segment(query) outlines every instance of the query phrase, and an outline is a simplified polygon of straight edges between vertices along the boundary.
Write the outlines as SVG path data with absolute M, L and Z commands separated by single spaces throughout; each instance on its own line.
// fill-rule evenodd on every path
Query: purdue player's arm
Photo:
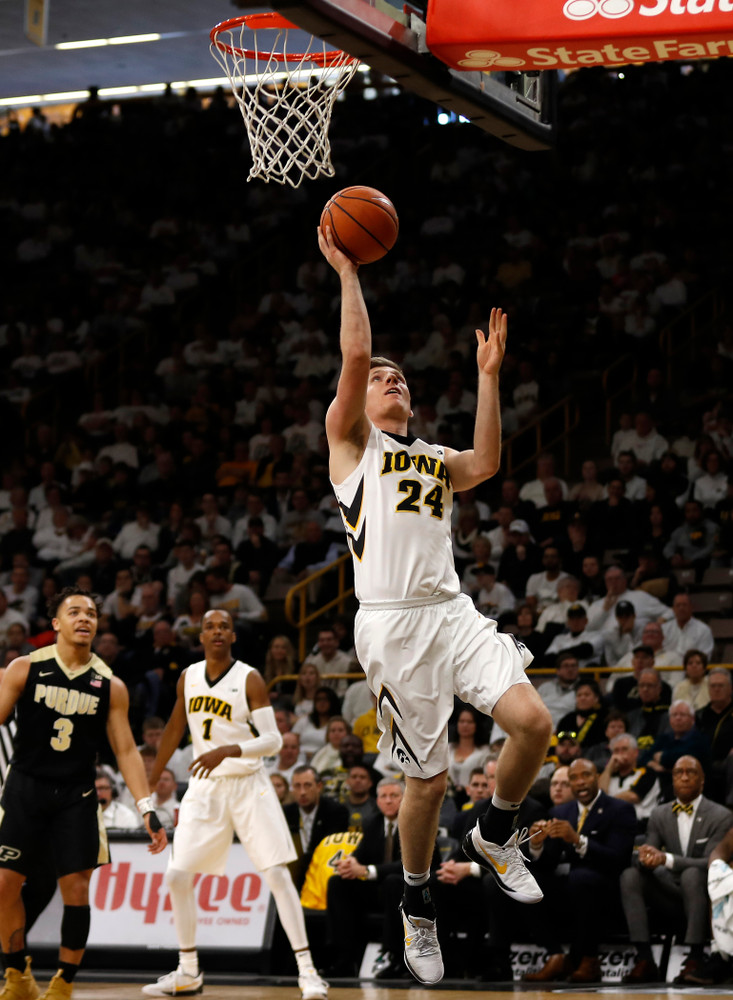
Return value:
M 151 840 L 148 850 L 154 854 L 163 850 L 167 844 L 167 836 L 156 815 L 149 794 L 148 783 L 143 762 L 135 744 L 128 718 L 129 699 L 126 687 L 120 679 L 113 676 L 110 682 L 110 701 L 106 732 L 119 769 L 125 782 L 137 803 Z
M 155 789 L 162 772 L 174 752 L 179 746 L 187 726 L 187 720 L 185 706 L 185 676 L 188 669 L 184 669 L 179 676 L 176 687 L 177 698 L 168 721 L 164 729 L 149 779 L 151 793 Z
M 15 658 L 2 673 L 2 683 L 0 683 L 0 725 L 4 724 L 11 715 L 17 702 L 21 696 L 26 686 L 30 665 L 30 659 L 26 656 Z
M 454 491 L 459 492 L 472 488 L 496 474 L 500 467 L 501 449 L 501 427 L 499 381 L 499 372 L 504 356 L 507 332 L 507 315 L 497 308 L 491 310 L 488 339 L 480 329 L 475 330 L 477 339 L 478 395 L 473 448 L 459 452 L 446 448 L 445 461 Z
M 326 430 L 330 451 L 330 471 L 334 482 L 342 482 L 358 463 L 365 449 L 370 430 L 370 423 L 365 413 L 366 395 L 371 356 L 371 328 L 358 277 L 357 266 L 336 248 L 330 229 L 318 229 L 319 246 L 323 255 L 339 276 L 341 287 L 341 311 L 340 344 L 342 364 L 335 398 L 329 407 L 326 417 Z
M 248 674 L 246 684 L 246 695 L 251 715 L 251 724 L 255 735 L 239 744 L 231 744 L 215 748 L 206 752 L 194 760 L 191 765 L 191 772 L 198 777 L 206 777 L 227 757 L 260 757 L 273 755 L 279 751 L 282 745 L 282 737 L 279 731 L 264 680 L 258 672 L 253 670 Z

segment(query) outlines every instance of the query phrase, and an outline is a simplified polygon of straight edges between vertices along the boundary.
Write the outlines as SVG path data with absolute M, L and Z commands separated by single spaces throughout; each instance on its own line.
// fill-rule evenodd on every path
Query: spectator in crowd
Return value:
M 543 453 L 537 457 L 536 470 L 536 478 L 522 486 L 519 492 L 519 498 L 523 501 L 533 503 L 538 510 L 546 504 L 545 489 L 545 481 L 556 478 L 554 457 L 549 453 Z M 558 479 L 562 493 L 562 499 L 568 499 L 568 486 L 563 480 Z
M 191 541 L 187 539 L 180 539 L 174 548 L 175 563 L 167 573 L 166 588 L 167 604 L 175 615 L 184 612 L 186 588 L 194 574 L 205 570 L 203 563 L 199 561 L 195 548 Z
M 572 787 L 569 778 L 569 771 L 568 767 L 562 765 L 557 767 L 550 777 L 549 786 L 549 795 L 552 806 L 557 806 L 572 801 L 573 799 Z
M 152 523 L 149 509 L 147 505 L 141 504 L 136 508 L 135 520 L 124 524 L 113 541 L 113 548 L 118 557 L 126 562 L 132 561 L 135 550 L 141 545 L 147 545 L 153 552 L 157 550 L 159 542 L 160 526 Z
M 157 783 L 152 797 L 156 812 L 166 830 L 171 830 L 177 825 L 180 803 L 177 796 L 177 783 L 175 775 L 171 769 L 164 768 Z
M 264 661 L 264 678 L 272 696 L 290 695 L 294 692 L 296 681 L 289 681 L 277 682 L 277 678 L 298 673 L 298 665 L 295 650 L 289 637 L 285 635 L 276 635 L 269 641 Z
M 340 701 L 334 691 L 330 688 L 322 686 L 315 690 L 313 701 L 314 705 L 313 711 L 307 715 L 300 717 L 293 726 L 293 731 L 299 734 L 301 741 L 301 747 L 308 762 L 318 750 L 324 746 L 328 722 L 333 717 L 339 714 L 340 708 Z
M 280 558 L 280 552 L 275 541 L 265 536 L 265 525 L 262 518 L 252 516 L 248 521 L 246 538 L 236 548 L 236 556 L 240 564 L 239 574 L 243 582 L 247 583 L 261 598 L 266 594 L 275 568 Z
M 588 459 L 583 462 L 581 468 L 581 480 L 571 487 L 568 494 L 568 500 L 577 504 L 581 511 L 585 511 L 595 502 L 602 500 L 605 496 L 605 487 L 598 481 L 598 469 L 595 461 Z
M 26 622 L 30 621 L 34 616 L 39 596 L 38 590 L 30 583 L 30 573 L 28 567 L 21 565 L 15 565 L 11 571 L 10 578 L 10 583 L 3 588 L 8 608 L 19 613 Z
M 496 570 L 490 562 L 480 566 L 475 566 L 474 573 L 478 586 L 478 590 L 475 596 L 475 603 L 478 610 L 487 617 L 497 620 L 506 612 L 513 611 L 516 605 L 516 600 L 511 590 L 506 586 L 496 580 Z
M 282 734 L 282 744 L 277 756 L 264 758 L 264 765 L 270 774 L 278 774 L 285 778 L 289 787 L 295 768 L 300 766 L 305 762 L 300 745 L 300 738 L 297 733 L 290 731 Z
M 294 802 L 285 806 L 284 811 L 298 856 L 291 870 L 297 889 L 301 888 L 314 851 L 323 838 L 333 833 L 343 832 L 348 829 L 348 810 L 341 804 L 322 794 L 322 785 L 319 775 L 307 764 L 296 767 L 292 774 L 291 787 Z
M 539 820 L 530 827 L 532 857 L 537 860 L 537 870 L 551 872 L 561 861 L 569 865 L 568 876 L 558 876 L 561 886 L 558 891 L 568 902 L 572 926 L 566 929 L 572 943 L 568 955 L 561 950 L 559 926 L 548 916 L 545 940 L 549 946 L 549 957 L 539 972 L 526 975 L 525 980 L 532 982 L 550 982 L 564 979 L 573 984 L 599 983 L 601 978 L 599 947 L 606 918 L 618 904 L 618 876 L 630 862 L 636 826 L 636 813 L 629 803 L 609 796 L 600 789 L 598 772 L 592 763 L 581 758 L 570 764 L 569 775 L 574 801 L 552 807 L 549 820 Z M 597 905 L 601 897 L 604 901 L 603 908 Z
M 647 906 L 657 913 L 675 911 L 686 920 L 685 943 L 690 950 L 674 985 L 685 986 L 695 981 L 687 979 L 701 968 L 708 931 L 708 902 L 706 886 L 707 859 L 731 826 L 730 811 L 703 796 L 704 774 L 699 761 L 690 756 L 682 756 L 675 764 L 672 775 L 675 800 L 656 807 L 652 812 L 647 827 L 646 842 L 639 847 L 635 863 L 621 874 L 622 901 L 630 939 L 636 950 L 636 963 L 624 981 L 628 985 L 659 981 L 659 971 L 653 959 Z
M 683 658 L 685 678 L 677 683 L 673 691 L 673 700 L 686 700 L 696 711 L 705 707 L 710 701 L 707 672 L 708 658 L 703 651 L 695 649 L 688 649 Z
M 339 649 L 338 639 L 331 625 L 319 628 L 317 640 L 317 649 L 310 654 L 308 658 L 318 669 L 322 677 L 326 674 L 351 673 L 354 663 L 353 658 L 346 653 Z M 323 680 L 323 684 L 334 689 L 341 698 L 348 688 L 348 680 L 344 679 L 335 678 Z
M 225 568 L 217 566 L 209 569 L 206 573 L 206 584 L 211 608 L 226 611 L 231 615 L 238 638 L 246 642 L 251 640 L 257 633 L 255 625 L 266 621 L 268 611 L 251 588 L 243 584 L 229 582 Z
M 610 740 L 611 755 L 599 777 L 599 787 L 608 794 L 628 802 L 634 806 L 637 818 L 637 832 L 644 832 L 648 819 L 660 796 L 660 786 L 654 770 L 639 765 L 639 751 L 636 739 L 628 733 L 621 733 Z
M 607 690 L 611 688 L 613 703 L 620 711 L 627 712 L 640 706 L 639 682 L 642 671 L 655 668 L 655 660 L 654 651 L 651 646 L 641 644 L 634 648 L 631 654 L 631 664 L 632 671 L 630 675 L 623 675 L 613 674 L 610 680 L 615 681 L 612 686 L 607 683 Z M 671 701 L 672 689 L 666 681 L 662 681 L 662 697 L 668 705 Z
M 318 667 L 312 662 L 308 660 L 300 667 L 293 697 L 293 705 L 296 717 L 300 717 L 313 711 L 313 699 L 316 691 L 322 684 Z M 351 725 L 354 720 L 344 716 Z
M 453 788 L 460 792 L 466 788 L 471 771 L 475 768 L 482 768 L 490 752 L 483 726 L 483 719 L 470 706 L 463 706 L 458 713 L 456 720 L 455 738 L 449 742 L 449 751 L 448 776 Z
M 193 655 L 203 655 L 203 649 L 200 639 L 203 617 L 209 609 L 208 596 L 202 589 L 191 589 L 188 599 L 188 606 L 185 612 L 176 618 L 172 626 L 178 644 L 187 650 Z
M 342 787 L 343 796 L 342 801 L 349 813 L 349 830 L 363 830 L 365 824 L 378 813 L 374 793 L 375 777 L 371 768 L 363 763 L 357 763 L 349 767 L 347 776 Z
M 562 652 L 572 652 L 577 658 L 581 668 L 600 660 L 603 644 L 603 637 L 601 632 L 590 629 L 588 625 L 588 614 L 584 605 L 579 603 L 570 606 L 567 611 L 566 630 L 556 635 L 546 650 L 546 660 Z
M 537 624 L 537 631 L 547 636 L 548 642 L 565 627 L 568 609 L 571 605 L 580 604 L 587 608 L 587 602 L 580 600 L 580 581 L 574 576 L 564 575 L 558 580 L 557 589 L 557 599 L 546 606 L 540 615 Z
M 0 650 L 7 648 L 8 642 L 7 635 L 9 627 L 13 624 L 17 623 L 22 624 L 27 630 L 29 627 L 29 620 L 25 617 L 23 613 L 8 606 L 8 600 L 4 590 L 0 589 Z M 35 608 L 34 613 L 33 617 L 35 617 Z
M 610 708 L 605 717 L 604 742 L 599 743 L 587 750 L 584 755 L 595 764 L 599 772 L 604 770 L 612 754 L 610 744 L 614 737 L 626 732 L 626 714 L 615 708 Z
M 587 748 L 603 741 L 605 726 L 605 719 L 600 688 L 596 681 L 584 678 L 578 683 L 575 693 L 575 708 L 560 719 L 557 725 L 558 732 L 575 732 L 579 743 L 582 748 Z
M 340 751 L 343 739 L 351 732 L 351 728 L 344 718 L 338 714 L 330 718 L 326 726 L 325 742 L 323 746 L 311 756 L 311 766 L 322 776 L 326 772 L 340 766 L 341 762 Z
M 668 443 L 656 430 L 651 416 L 645 412 L 640 412 L 635 415 L 633 429 L 627 439 L 627 448 L 633 452 L 639 466 L 645 466 L 662 457 L 668 447 Z
M 718 529 L 713 521 L 705 517 L 703 507 L 699 500 L 691 499 L 684 504 L 684 522 L 673 530 L 669 539 L 663 550 L 663 554 L 673 569 L 694 568 L 699 579 L 709 565 L 715 546 Z
M 528 579 L 532 574 L 541 571 L 541 549 L 532 540 L 528 523 L 522 519 L 515 519 L 510 523 L 508 531 L 508 543 L 503 551 L 499 562 L 498 577 L 499 581 L 507 585 L 515 596 L 521 598 L 525 592 Z
M 557 655 L 556 662 L 556 676 L 540 684 L 538 688 L 538 693 L 551 714 L 554 729 L 556 729 L 561 718 L 575 709 L 576 697 L 576 691 L 579 684 L 579 663 L 577 657 L 571 652 L 562 652 Z
M 664 693 L 662 680 L 658 672 L 652 668 L 644 668 L 639 674 L 638 685 L 639 707 L 631 709 L 627 714 L 627 731 L 636 737 L 639 747 L 642 752 L 651 747 L 658 734 L 669 729 L 668 711 L 670 702 Z
M 118 792 L 111 779 L 105 770 L 100 768 L 97 772 L 95 782 L 97 801 L 101 809 L 102 821 L 106 829 L 129 830 L 142 829 L 141 818 L 138 813 L 118 800 Z
M 619 666 L 623 658 L 628 654 L 632 652 L 633 648 L 641 643 L 643 625 L 637 621 L 635 607 L 631 602 L 624 600 L 616 603 L 613 620 L 608 623 L 603 630 L 604 641 L 603 650 L 603 656 L 605 663 L 609 666 Z M 618 674 L 613 674 L 610 679 L 618 678 Z M 613 685 L 607 685 L 607 693 Z
M 562 571 L 559 548 L 555 545 L 550 545 L 545 547 L 542 557 L 543 571 L 530 576 L 527 582 L 526 593 L 526 600 L 539 616 L 549 605 L 559 600 L 558 586 L 565 575 Z
M 681 756 L 693 756 L 698 760 L 705 771 L 709 769 L 711 748 L 709 739 L 696 728 L 694 710 L 685 700 L 672 701 L 669 710 L 669 730 L 658 734 L 652 746 L 643 753 L 642 763 L 659 775 L 663 798 L 669 798 L 671 789 L 671 774 L 675 763 Z
M 588 615 L 589 625 L 594 630 L 601 630 L 611 623 L 616 604 L 620 601 L 627 601 L 634 606 L 637 620 L 644 622 L 651 620 L 668 619 L 672 617 L 670 609 L 656 598 L 642 590 L 629 590 L 625 573 L 620 566 L 611 566 L 604 572 L 605 595 L 592 603 Z
M 697 649 L 702 651 L 709 657 L 713 654 L 714 640 L 710 626 L 693 616 L 692 611 L 692 603 L 689 595 L 685 593 L 678 593 L 672 603 L 673 619 L 665 622 L 662 626 L 665 643 L 668 647 L 678 649 L 683 656 L 689 649 Z
M 708 674 L 709 703 L 696 713 L 696 726 L 701 733 L 708 737 L 711 746 L 712 764 L 708 779 L 709 796 L 717 802 L 733 803 L 733 688 L 730 671 L 723 667 L 713 667 Z

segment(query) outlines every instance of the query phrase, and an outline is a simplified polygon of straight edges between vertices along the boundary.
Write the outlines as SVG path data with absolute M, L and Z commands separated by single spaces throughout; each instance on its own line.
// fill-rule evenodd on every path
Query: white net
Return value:
M 304 178 L 314 179 L 321 175 L 334 177 L 328 131 L 334 103 L 358 69 L 359 61 L 343 52 L 327 48 L 325 43 L 305 33 L 306 51 L 287 52 L 292 33 L 302 40 L 304 34 L 275 14 L 257 14 L 222 23 L 211 31 L 211 52 L 226 73 L 243 117 L 249 140 L 252 159 L 248 180 L 259 179 L 298 187 Z

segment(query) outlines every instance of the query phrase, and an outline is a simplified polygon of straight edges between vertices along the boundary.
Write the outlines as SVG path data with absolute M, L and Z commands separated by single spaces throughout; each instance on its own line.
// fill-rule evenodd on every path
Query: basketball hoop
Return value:
M 253 163 L 247 180 L 258 178 L 298 187 L 304 178 L 314 179 L 321 175 L 334 177 L 328 131 L 334 104 L 358 68 L 360 61 L 339 50 L 327 49 L 326 44 L 312 36 L 304 52 L 288 52 L 289 33 L 300 29 L 274 11 L 236 17 L 216 25 L 210 32 L 212 54 L 225 71 L 245 122 Z M 246 32 L 251 34 L 251 45 L 246 44 Z

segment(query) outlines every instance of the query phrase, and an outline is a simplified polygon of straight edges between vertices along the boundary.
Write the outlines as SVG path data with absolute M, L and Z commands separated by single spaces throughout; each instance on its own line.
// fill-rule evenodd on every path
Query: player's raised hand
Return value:
M 317 230 L 319 247 L 323 255 L 329 263 L 340 276 L 350 272 L 356 273 L 359 267 L 336 246 L 330 226 L 321 227 L 319 226 Z
M 490 316 L 488 338 L 481 329 L 476 329 L 477 343 L 477 364 L 480 372 L 489 375 L 498 375 L 504 357 L 507 334 L 507 315 L 499 308 L 492 308 Z

